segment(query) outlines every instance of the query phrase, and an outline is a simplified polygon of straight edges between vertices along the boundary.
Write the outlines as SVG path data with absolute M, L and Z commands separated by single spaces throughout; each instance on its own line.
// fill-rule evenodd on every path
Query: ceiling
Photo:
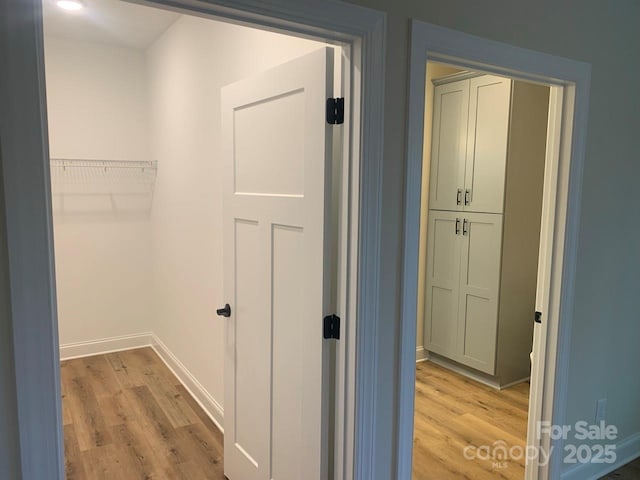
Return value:
M 42 0 L 44 13 L 44 30 L 46 35 L 50 35 L 99 43 L 142 49 L 146 49 L 179 18 L 180 14 L 164 10 L 132 4 L 121 0 L 84 0 L 85 8 L 77 12 L 68 12 L 57 7 L 56 0 Z

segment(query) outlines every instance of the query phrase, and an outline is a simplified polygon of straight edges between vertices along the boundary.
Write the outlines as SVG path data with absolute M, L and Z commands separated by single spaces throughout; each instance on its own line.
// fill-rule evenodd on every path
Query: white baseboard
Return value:
M 428 359 L 429 357 L 429 352 L 423 347 L 425 346 L 420 346 L 416 348 L 416 363 L 424 361 Z
M 201 384 L 157 336 L 153 334 L 153 338 L 152 347 L 167 366 L 174 374 L 205 412 L 224 434 L 223 422 L 224 414 L 223 408 L 209 393 Z
M 640 457 L 640 433 L 637 433 L 616 444 L 616 461 L 611 464 L 597 464 L 591 463 L 577 464 L 567 471 L 561 474 L 561 480 L 596 480 L 614 471 L 639 457 Z
M 83 342 L 71 343 L 60 345 L 60 359 L 65 360 L 126 350 L 144 347 L 153 345 L 153 335 L 150 331 L 144 333 L 113 337 Z

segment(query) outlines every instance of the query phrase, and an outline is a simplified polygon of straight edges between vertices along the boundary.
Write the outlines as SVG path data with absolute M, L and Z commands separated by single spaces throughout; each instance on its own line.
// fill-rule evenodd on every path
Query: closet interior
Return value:
M 223 423 L 225 323 L 215 312 L 225 301 L 223 286 L 223 234 L 221 116 L 221 88 L 327 46 L 323 43 L 210 19 L 114 0 L 84 1 L 82 10 L 64 11 L 53 1 L 43 1 L 45 62 L 50 151 L 50 163 L 60 352 L 62 360 L 151 346 L 218 425 Z M 64 399 L 66 413 L 69 398 Z

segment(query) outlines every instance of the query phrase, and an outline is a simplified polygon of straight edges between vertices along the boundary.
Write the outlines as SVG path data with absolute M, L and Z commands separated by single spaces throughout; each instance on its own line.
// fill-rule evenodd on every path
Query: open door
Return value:
M 328 399 L 328 374 L 323 342 L 323 316 L 329 314 L 329 211 L 331 167 L 331 126 L 326 122 L 325 105 L 333 90 L 333 49 L 325 48 L 226 87 L 222 90 L 222 113 L 225 171 L 221 184 L 224 189 L 224 264 L 225 294 L 231 308 L 219 313 L 226 316 L 224 425 L 225 475 L 231 480 L 319 480 L 327 477 Z

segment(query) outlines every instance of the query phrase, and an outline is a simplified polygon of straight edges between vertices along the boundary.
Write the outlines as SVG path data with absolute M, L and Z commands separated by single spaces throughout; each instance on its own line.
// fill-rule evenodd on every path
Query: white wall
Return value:
M 193 17 L 182 17 L 157 41 L 150 47 L 148 54 L 153 155 L 159 163 L 152 213 L 154 248 L 154 331 L 219 404 L 223 405 L 223 346 L 224 320 L 215 315 L 215 309 L 225 304 L 223 287 L 222 212 L 220 138 L 220 87 L 321 47 L 318 43 Z
M 149 140 L 147 124 L 146 73 L 144 52 L 140 50 L 49 36 L 45 37 L 45 52 L 50 151 L 52 157 L 123 160 L 149 160 Z
M 150 330 L 151 242 L 148 214 L 131 218 L 116 214 L 106 215 L 101 204 L 110 202 L 105 196 L 65 197 L 66 206 L 85 204 L 101 208 L 89 208 L 80 216 L 71 213 L 74 209 L 60 211 L 60 198 L 54 195 L 54 232 L 60 341 L 61 345 L 143 332 Z M 114 160 L 149 160 L 149 137 L 147 127 L 147 90 L 145 57 L 143 51 L 46 36 L 45 51 L 50 148 L 51 158 Z M 86 186 L 86 193 L 95 193 L 92 186 Z M 58 188 L 54 182 L 53 189 L 55 194 Z

